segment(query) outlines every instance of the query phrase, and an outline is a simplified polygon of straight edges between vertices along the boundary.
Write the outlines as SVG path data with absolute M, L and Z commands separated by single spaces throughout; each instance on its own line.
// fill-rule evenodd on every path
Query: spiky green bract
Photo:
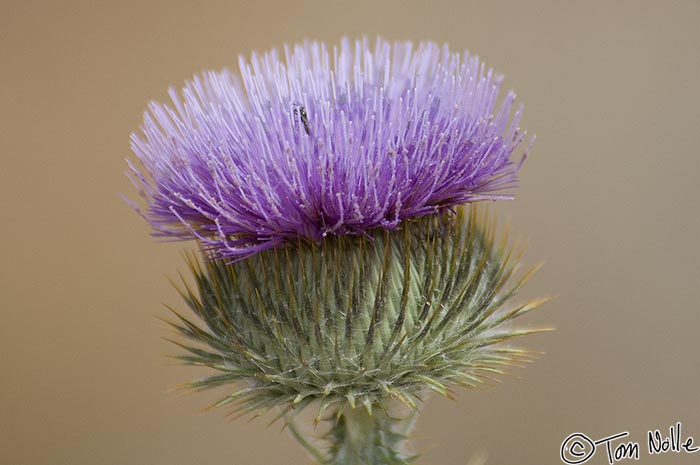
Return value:
M 318 400 L 318 420 L 330 409 L 339 415 L 360 406 L 368 412 L 386 409 L 389 400 L 398 400 L 415 409 L 423 392 L 432 391 L 447 396 L 452 385 L 473 387 L 502 372 L 503 365 L 528 358 L 527 352 L 499 344 L 509 339 L 535 331 L 510 327 L 507 323 L 541 304 L 541 300 L 508 309 L 504 305 L 531 273 L 509 284 L 517 260 L 505 239 L 495 241 L 495 224 L 475 207 L 460 207 L 456 210 L 407 222 L 396 232 L 378 231 L 371 237 L 329 236 L 320 244 L 305 242 L 263 252 L 239 262 L 188 258 L 196 285 L 182 290 L 183 298 L 205 326 L 200 327 L 180 314 L 173 326 L 194 344 L 178 343 L 189 352 L 179 357 L 185 363 L 211 367 L 221 373 L 186 384 L 188 388 L 200 389 L 234 383 L 234 391 L 212 406 L 237 405 L 242 412 L 263 412 L 280 405 L 287 421 L 308 404 Z

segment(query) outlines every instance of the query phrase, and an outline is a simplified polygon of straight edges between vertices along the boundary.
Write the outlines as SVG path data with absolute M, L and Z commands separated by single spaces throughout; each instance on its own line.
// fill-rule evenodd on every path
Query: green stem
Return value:
M 407 418 L 396 418 L 380 410 L 376 410 L 371 414 L 362 408 L 344 410 L 325 437 L 330 443 L 328 450 L 328 457 L 320 464 L 327 465 L 405 465 L 411 463 L 415 457 L 407 453 L 404 448 L 408 434 L 412 428 L 414 421 L 413 415 Z

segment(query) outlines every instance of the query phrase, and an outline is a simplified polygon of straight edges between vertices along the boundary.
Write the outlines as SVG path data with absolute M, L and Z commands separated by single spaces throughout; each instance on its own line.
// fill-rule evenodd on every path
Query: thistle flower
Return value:
M 527 149 L 517 164 L 510 157 L 525 135 L 518 130 L 520 108 L 510 120 L 515 95 L 511 91 L 497 107 L 501 77 L 486 69 L 477 57 L 457 54 L 433 43 L 390 43 L 378 39 L 372 50 L 365 39 L 354 44 L 346 40 L 330 52 L 324 44 L 316 42 L 284 48 L 284 61 L 275 50 L 260 56 L 253 54 L 249 63 L 240 58 L 240 76 L 227 72 L 207 72 L 188 83 L 180 95 L 171 88 L 172 106 L 151 103 L 145 116 L 141 135 L 132 134 L 132 148 L 146 170 L 131 166 L 133 178 L 149 205 L 144 214 L 159 237 L 197 239 L 213 257 L 237 259 L 302 238 L 318 242 L 328 235 L 368 235 L 375 227 L 394 231 L 403 220 L 436 213 L 450 207 L 474 201 L 510 198 L 504 191 L 515 185 L 517 172 Z
M 262 413 L 277 407 L 294 435 L 322 465 L 407 464 L 413 459 L 403 445 L 412 424 L 402 426 L 392 410 L 397 402 L 414 411 L 427 391 L 449 396 L 453 386 L 474 387 L 503 372 L 503 366 L 529 359 L 529 353 L 502 343 L 535 331 L 510 326 L 511 321 L 542 304 L 542 298 L 516 307 L 509 300 L 532 273 L 513 279 L 517 256 L 504 238 L 499 241 L 488 215 L 470 202 L 508 198 L 525 154 L 515 163 L 510 157 L 525 135 L 518 130 L 520 108 L 511 117 L 514 95 L 510 93 L 497 105 L 500 80 L 474 57 L 454 54 L 434 44 L 387 43 L 379 39 L 371 51 L 366 41 L 344 42 L 331 53 L 319 42 L 285 49 L 285 63 L 273 52 L 240 63 L 241 77 L 228 73 L 209 73 L 190 82 L 180 96 L 172 90 L 173 107 L 152 104 L 145 116 L 142 136 L 132 136 L 132 144 L 144 170 L 130 164 L 132 177 L 149 205 L 143 214 L 160 237 L 198 240 L 204 260 L 193 254 L 187 258 L 195 286 L 185 283 L 180 293 L 201 324 L 176 311 L 171 326 L 187 341 L 173 340 L 187 352 L 177 357 L 184 363 L 209 367 L 218 373 L 184 385 L 196 390 L 232 384 L 232 391 L 212 407 L 237 406 L 237 411 Z M 316 450 L 294 427 L 294 416 L 313 403 L 317 406 L 316 423 L 330 418 L 325 451 Z

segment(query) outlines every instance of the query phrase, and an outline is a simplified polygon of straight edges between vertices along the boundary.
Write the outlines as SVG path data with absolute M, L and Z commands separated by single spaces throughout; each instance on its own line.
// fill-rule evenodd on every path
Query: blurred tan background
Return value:
M 520 342 L 547 355 L 489 390 L 459 393 L 457 402 L 430 397 L 415 436 L 425 464 L 464 465 L 473 453 L 489 453 L 488 465 L 556 465 L 563 437 L 580 430 L 595 439 L 627 430 L 641 446 L 640 464 L 698 464 L 700 455 L 647 456 L 645 432 L 681 421 L 684 433 L 700 438 L 700 282 L 700 214 L 700 1 L 482 2 L 294 2 L 3 2 L 0 8 L 0 204 L 1 210 L 0 463 L 10 465 L 253 465 L 310 463 L 301 448 L 276 424 L 267 429 L 270 418 L 229 421 L 222 412 L 198 414 L 218 393 L 184 396 L 167 393 L 167 388 L 205 372 L 171 365 L 165 355 L 178 351 L 160 338 L 166 333 L 156 316 L 166 316 L 163 302 L 185 308 L 166 279 L 184 266 L 179 252 L 193 244 L 159 244 L 149 236 L 149 228 L 117 195 L 134 193 L 125 175 L 129 133 L 138 129 L 148 100 L 166 100 L 166 90 L 204 69 L 236 68 L 237 56 L 308 38 L 337 42 L 343 35 L 445 41 L 455 50 L 470 49 L 506 76 L 505 87 L 515 89 L 526 110 L 522 126 L 539 137 L 522 173 L 517 201 L 496 206 L 503 219 L 510 217 L 514 234 L 530 240 L 525 263 L 547 262 L 521 298 L 553 293 L 558 298 L 528 318 L 529 325 L 552 324 L 559 330 Z M 608 463 L 602 449 L 588 464 Z

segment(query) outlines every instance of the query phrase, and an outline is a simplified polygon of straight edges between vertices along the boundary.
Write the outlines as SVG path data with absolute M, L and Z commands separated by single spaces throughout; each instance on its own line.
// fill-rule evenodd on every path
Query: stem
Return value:
M 414 415 L 404 418 L 396 418 L 381 410 L 376 410 L 371 414 L 362 408 L 344 410 L 326 436 L 327 441 L 331 443 L 328 452 L 328 457 L 320 464 L 327 465 L 406 465 L 412 462 L 415 457 L 408 454 L 404 448 L 408 434 L 413 427 Z

